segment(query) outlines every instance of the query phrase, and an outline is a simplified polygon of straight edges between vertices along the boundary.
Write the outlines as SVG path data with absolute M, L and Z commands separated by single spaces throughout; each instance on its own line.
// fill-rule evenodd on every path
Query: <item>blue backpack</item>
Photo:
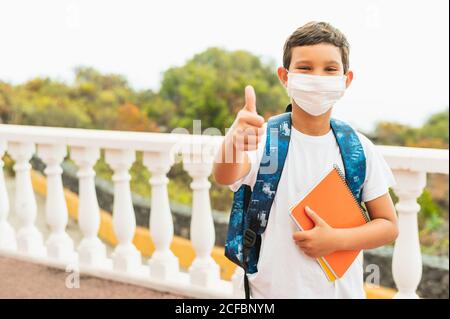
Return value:
M 265 148 L 253 190 L 249 185 L 242 185 L 234 194 L 225 248 L 225 256 L 233 262 L 244 269 L 245 294 L 246 299 L 250 298 L 250 292 L 247 274 L 257 273 L 257 265 L 261 242 L 261 234 L 265 231 L 269 218 L 270 211 L 277 189 L 289 147 L 291 127 L 291 114 L 289 105 L 285 113 L 272 117 L 268 121 Z M 354 129 L 344 122 L 331 117 L 330 125 L 337 141 L 343 161 L 346 181 L 357 202 L 361 205 L 362 187 L 365 179 L 366 169 L 366 160 L 363 148 Z

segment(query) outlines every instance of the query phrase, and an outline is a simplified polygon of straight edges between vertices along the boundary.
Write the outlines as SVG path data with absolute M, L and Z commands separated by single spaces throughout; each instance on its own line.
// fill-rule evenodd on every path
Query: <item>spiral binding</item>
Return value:
M 342 171 L 337 164 L 333 164 L 333 166 L 336 170 L 349 191 L 352 197 L 359 208 L 366 222 L 368 222 L 370 221 L 370 217 L 369 217 L 364 209 L 361 205 L 358 200 L 354 195 L 352 191 L 348 185 L 346 181 L 345 177 Z

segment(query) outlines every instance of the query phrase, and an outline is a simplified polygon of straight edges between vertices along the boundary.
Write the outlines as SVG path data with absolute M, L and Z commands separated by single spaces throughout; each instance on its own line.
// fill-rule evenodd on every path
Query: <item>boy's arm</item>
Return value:
M 386 194 L 365 203 L 366 207 L 371 218 L 370 222 L 360 227 L 345 229 L 338 229 L 339 246 L 339 250 L 366 249 L 375 248 L 392 242 L 397 238 L 398 234 L 397 218 L 393 202 L 388 192 Z
M 256 99 L 254 89 L 250 86 L 245 87 L 245 105 L 238 113 L 233 125 L 227 133 L 214 161 L 213 172 L 214 177 L 217 183 L 225 185 L 230 185 L 250 172 L 250 161 L 246 151 L 256 150 L 258 146 L 258 142 L 260 138 L 264 133 L 264 118 L 257 114 L 256 109 Z
M 393 242 L 398 235 L 397 219 L 394 205 L 388 192 L 386 194 L 365 203 L 367 209 L 371 217 L 371 221 L 364 225 L 352 228 L 332 228 L 315 213 L 307 207 L 306 212 L 310 218 L 314 221 L 315 227 L 309 231 L 295 232 L 293 238 L 301 249 L 310 257 L 321 257 L 338 250 L 358 250 L 375 248 Z

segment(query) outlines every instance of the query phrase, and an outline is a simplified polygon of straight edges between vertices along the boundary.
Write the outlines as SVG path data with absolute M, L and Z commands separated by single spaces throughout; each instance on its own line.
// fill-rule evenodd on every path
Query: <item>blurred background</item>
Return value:
M 276 75 L 276 68 L 281 65 L 284 40 L 298 27 L 312 20 L 329 22 L 346 34 L 351 46 L 350 67 L 355 75 L 353 83 L 342 100 L 334 107 L 334 116 L 350 122 L 376 144 L 425 147 L 448 149 L 449 91 L 449 1 L 428 0 L 402 1 L 292 1 L 288 0 L 270 1 L 135 1 L 1 0 L 0 7 L 0 123 L 151 132 L 170 132 L 178 126 L 192 130 L 192 120 L 201 119 L 202 128 L 215 127 L 222 131 L 231 125 L 237 111 L 243 106 L 244 85 L 252 84 L 256 90 L 258 112 L 266 118 L 283 110 L 289 100 Z M 418 200 L 421 206 L 419 217 L 420 237 L 423 253 L 448 258 L 448 175 L 428 174 L 427 187 Z M 178 163 L 169 172 L 169 197 L 175 204 L 190 205 L 192 200 L 191 179 Z M 151 196 L 149 173 L 144 167 L 139 153 L 132 170 L 132 192 L 144 198 Z M 211 195 L 212 207 L 216 213 L 229 214 L 232 195 L 228 188 L 216 185 L 212 179 Z M 112 172 L 102 157 L 95 168 L 99 178 L 110 182 Z M 11 171 L 12 161 L 5 156 L 6 167 Z

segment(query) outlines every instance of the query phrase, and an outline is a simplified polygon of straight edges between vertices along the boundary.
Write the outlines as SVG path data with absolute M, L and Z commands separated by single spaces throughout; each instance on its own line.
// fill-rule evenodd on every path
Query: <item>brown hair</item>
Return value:
M 292 33 L 286 41 L 284 46 L 283 57 L 283 65 L 287 70 L 290 66 L 292 55 L 292 48 L 298 46 L 312 45 L 322 43 L 328 43 L 334 45 L 340 49 L 341 56 L 345 75 L 349 69 L 349 44 L 344 34 L 336 28 L 325 22 L 318 22 L 312 21 L 300 27 Z

